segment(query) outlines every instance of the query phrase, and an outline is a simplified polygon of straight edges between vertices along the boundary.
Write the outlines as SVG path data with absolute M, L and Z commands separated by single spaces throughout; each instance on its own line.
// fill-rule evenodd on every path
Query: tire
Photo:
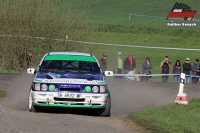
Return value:
M 108 95 L 106 103 L 106 107 L 103 109 L 98 109 L 96 112 L 97 116 L 102 117 L 110 117 L 111 113 L 110 115 L 111 105 L 111 98 L 110 93 L 108 90 Z
M 37 107 L 35 107 L 33 106 L 31 94 L 32 90 L 31 89 L 29 93 L 29 97 L 28 104 L 29 112 L 39 112 L 40 109 Z

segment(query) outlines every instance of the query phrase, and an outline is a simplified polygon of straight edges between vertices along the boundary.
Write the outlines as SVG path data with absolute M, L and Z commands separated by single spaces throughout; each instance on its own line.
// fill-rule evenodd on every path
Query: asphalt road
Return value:
M 26 133 L 55 133 L 53 132 L 62 133 L 103 133 L 141 133 L 145 132 L 139 127 L 123 119 L 128 114 L 132 112 L 141 110 L 149 108 L 161 106 L 170 103 L 174 103 L 175 98 L 178 92 L 179 84 L 156 83 L 142 82 L 130 82 L 110 79 L 108 76 L 107 80 L 108 86 L 110 90 L 111 96 L 112 105 L 111 112 L 111 117 L 107 118 L 88 116 L 81 112 L 75 113 L 31 113 L 27 111 L 28 105 L 28 94 L 31 82 L 32 75 L 11 75 L 0 74 L 0 90 L 4 90 L 8 92 L 8 94 L 6 98 L 1 99 L 0 104 L 0 132 L 3 133 L 15 132 Z M 200 96 L 200 90 L 199 85 L 185 85 L 184 93 L 187 93 L 189 99 Z

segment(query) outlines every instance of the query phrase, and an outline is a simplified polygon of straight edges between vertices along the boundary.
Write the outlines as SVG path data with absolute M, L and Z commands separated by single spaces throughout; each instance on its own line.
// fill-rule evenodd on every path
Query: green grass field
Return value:
M 200 99 L 194 99 L 190 101 L 188 105 L 184 105 L 172 104 L 164 106 L 157 108 L 155 108 L 133 113 L 129 116 L 133 121 L 143 126 L 154 133 L 199 133 L 200 131 L 199 123 L 200 113 Z
M 139 17 L 132 17 L 130 22 L 128 19 L 130 13 L 133 14 L 142 14 L 154 16 L 161 16 L 166 17 L 171 10 L 175 3 L 176 2 L 181 2 L 187 4 L 191 7 L 192 10 L 197 10 L 197 14 L 195 18 L 200 20 L 200 14 L 198 14 L 198 8 L 200 5 L 198 1 L 192 0 L 184 0 L 178 1 L 172 0 L 164 1 L 156 0 L 152 1 L 148 0 L 127 0 L 123 1 L 119 0 L 108 0 L 110 1 L 102 0 L 95 0 L 97 1 L 89 0 L 81 0 L 83 1 L 75 0 L 68 0 L 68 2 L 75 6 L 77 8 L 81 10 L 83 10 L 81 9 L 87 10 L 90 15 L 91 21 L 98 23 L 116 25 L 137 26 L 156 27 L 162 28 L 166 28 L 165 24 L 166 20 L 164 19 L 159 19 Z

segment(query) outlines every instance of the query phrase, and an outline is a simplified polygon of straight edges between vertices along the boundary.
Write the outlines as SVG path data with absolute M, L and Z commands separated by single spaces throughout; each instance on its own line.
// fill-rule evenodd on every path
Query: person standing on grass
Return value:
M 183 73 L 187 76 L 185 78 L 185 82 L 186 84 L 190 82 L 190 72 L 192 69 L 192 65 L 190 63 L 190 58 L 186 58 L 186 60 L 183 65 Z
M 177 74 L 179 75 L 174 75 L 174 83 L 180 83 L 180 79 L 181 69 L 181 65 L 180 60 L 176 60 L 175 65 L 173 67 L 172 72 L 173 74 Z
M 114 58 L 113 67 L 113 73 L 116 74 L 122 74 L 123 64 L 122 57 L 122 53 L 120 52 L 118 52 L 118 56 L 115 60 Z M 115 77 L 115 79 L 121 79 L 124 77 Z
M 101 60 L 100 61 L 100 66 L 103 72 L 105 72 L 107 69 L 107 59 L 106 61 L 107 55 L 104 53 L 102 56 Z
M 124 73 L 126 73 L 127 75 L 128 72 L 134 70 L 132 69 L 136 69 L 136 63 L 134 57 L 133 59 L 133 55 L 131 51 L 128 56 L 124 61 L 124 67 L 123 65 L 124 69 Z
M 147 55 L 146 59 L 143 64 L 142 70 L 142 74 L 147 74 L 147 75 L 151 74 L 151 70 L 153 67 L 151 62 L 150 61 L 150 57 L 148 56 Z M 149 81 L 150 77 L 151 76 L 144 76 L 143 79 L 145 81 Z
M 200 68 L 199 59 L 196 59 L 196 61 L 192 66 L 192 75 L 195 76 L 199 76 L 200 74 Z M 199 80 L 199 77 L 192 77 L 192 82 L 193 84 L 197 84 Z
M 162 74 L 168 74 L 169 74 L 169 70 L 171 67 L 171 63 L 169 61 L 168 55 L 167 57 L 166 55 L 163 62 L 161 62 L 160 66 L 162 69 Z M 170 76 L 167 75 L 166 76 L 162 76 L 162 82 L 164 83 L 168 82 L 168 77 Z

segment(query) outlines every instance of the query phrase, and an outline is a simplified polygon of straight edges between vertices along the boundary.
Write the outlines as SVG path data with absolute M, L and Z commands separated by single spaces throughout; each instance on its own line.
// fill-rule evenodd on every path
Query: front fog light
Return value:
M 55 85 L 49 85 L 49 90 L 51 91 L 55 91 Z
M 105 87 L 104 86 L 100 86 L 100 92 L 103 93 L 105 92 Z
M 44 84 L 42 85 L 41 86 L 41 90 L 46 91 L 48 88 L 49 87 L 45 84 Z
M 93 92 L 98 92 L 99 90 L 98 86 L 94 86 L 92 89 Z
M 90 86 L 86 86 L 84 89 L 85 92 L 91 92 L 91 87 Z

